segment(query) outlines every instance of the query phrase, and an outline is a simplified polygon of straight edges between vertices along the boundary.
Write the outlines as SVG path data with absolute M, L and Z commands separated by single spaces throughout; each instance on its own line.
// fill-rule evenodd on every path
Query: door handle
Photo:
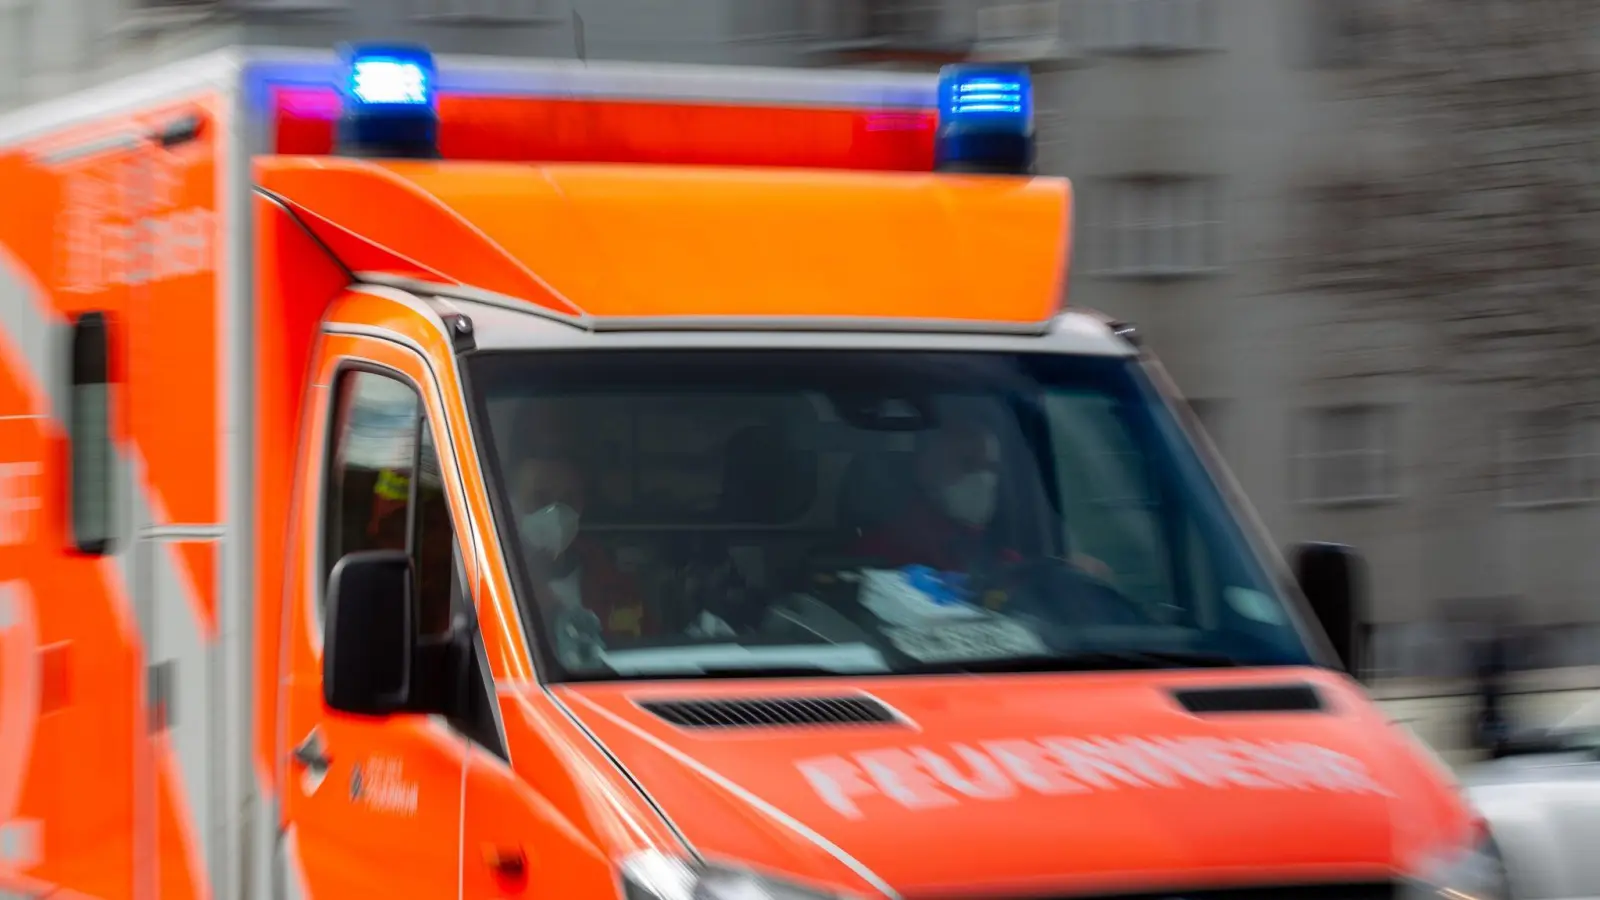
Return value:
M 315 728 L 293 749 L 291 755 L 295 762 L 315 775 L 325 774 L 331 765 L 332 759 L 323 746 L 319 731 Z

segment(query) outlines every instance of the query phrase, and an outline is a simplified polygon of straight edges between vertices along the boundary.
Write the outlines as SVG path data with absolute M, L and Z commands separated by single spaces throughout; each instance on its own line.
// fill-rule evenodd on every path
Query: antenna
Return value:
M 575 5 L 571 9 L 572 21 L 572 27 L 576 58 L 586 66 L 586 46 L 584 22 Z

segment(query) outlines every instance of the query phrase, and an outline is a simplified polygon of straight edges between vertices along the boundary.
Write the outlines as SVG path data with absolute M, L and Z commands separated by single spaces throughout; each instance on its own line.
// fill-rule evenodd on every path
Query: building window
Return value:
M 1317 503 L 1339 503 L 1388 500 L 1399 494 L 1394 456 L 1397 439 L 1394 410 L 1389 407 L 1373 405 L 1350 405 L 1314 410 L 1306 419 L 1298 458 L 1299 495 L 1303 501 Z
M 1088 0 L 1081 8 L 1083 29 L 1082 42 L 1087 48 L 1104 53 L 1165 53 L 1207 50 L 1216 46 L 1213 0 Z
M 774 0 L 770 2 L 756 3 L 749 0 L 732 0 L 727 8 L 732 33 L 739 39 L 745 41 L 786 40 L 817 37 L 817 27 L 825 18 L 827 10 L 819 8 L 812 0 Z
M 1594 421 L 1561 409 L 1515 416 L 1503 433 L 1501 443 L 1501 481 L 1504 501 L 1510 505 L 1531 506 L 1581 502 L 1596 499 L 1597 465 L 1597 445 Z
M 411 18 L 422 21 L 472 25 L 517 24 L 535 24 L 556 21 L 560 17 L 551 0 L 407 0 Z M 562 4 L 561 11 L 565 12 L 566 4 Z
M 976 39 L 980 47 L 989 54 L 988 58 L 1022 60 L 1063 55 L 1064 17 L 1063 0 L 983 0 L 976 11 Z
M 1217 179 L 1161 176 L 1114 179 L 1104 184 L 1086 211 L 1091 230 L 1090 267 L 1097 275 L 1152 278 L 1193 276 L 1218 270 L 1222 264 L 1221 198 Z
M 70 339 L 70 391 L 68 401 L 70 523 L 73 544 L 82 554 L 103 555 L 111 552 L 114 538 L 114 449 L 111 433 L 110 407 L 112 392 L 109 322 L 102 312 L 85 312 L 73 322 Z

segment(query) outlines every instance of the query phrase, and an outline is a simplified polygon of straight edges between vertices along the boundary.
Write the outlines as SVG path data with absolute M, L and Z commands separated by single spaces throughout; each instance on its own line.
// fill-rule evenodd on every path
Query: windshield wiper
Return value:
M 776 666 L 708 666 L 684 676 L 691 678 L 765 678 L 788 677 L 833 677 L 855 675 L 864 673 L 844 672 L 815 665 L 797 664 Z
M 1180 651 L 1136 650 L 1105 650 L 1056 655 L 994 658 L 914 664 L 886 671 L 846 672 L 814 665 L 794 664 L 767 666 L 709 666 L 692 670 L 630 673 L 604 672 L 572 673 L 565 680 L 574 682 L 603 681 L 812 677 L 845 677 L 944 674 L 991 674 L 1147 670 L 1239 667 L 1246 663 L 1225 655 Z
M 1238 667 L 1244 663 L 1226 655 L 1176 651 L 1115 650 L 1111 651 L 1088 651 L 1055 656 L 1006 657 L 924 664 L 904 671 L 917 674 L 964 673 L 980 674 L 997 673 L 1066 672 Z
M 634 672 L 597 671 L 570 673 L 563 680 L 572 682 L 632 681 L 649 680 L 763 678 L 804 677 L 833 677 L 863 674 L 888 674 L 883 672 L 858 673 L 841 671 L 814 665 L 795 664 L 778 666 L 712 666 L 690 669 Z

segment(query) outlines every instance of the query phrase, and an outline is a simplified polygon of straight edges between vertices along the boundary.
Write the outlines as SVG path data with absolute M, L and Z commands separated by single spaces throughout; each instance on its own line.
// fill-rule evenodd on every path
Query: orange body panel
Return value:
M 1061 304 L 1070 236 L 1070 188 L 1065 180 L 627 166 L 532 166 L 485 163 L 393 163 L 293 158 L 259 162 L 257 179 L 304 214 L 309 227 L 336 244 L 354 234 L 448 283 L 466 284 L 569 313 L 600 317 L 674 316 L 878 317 L 1036 323 L 1053 316 Z
M 317 544 L 321 537 L 320 478 L 305 478 L 300 483 L 296 518 L 288 539 L 287 570 L 295 576 L 289 586 L 285 719 L 290 739 L 297 742 L 315 727 L 322 733 L 335 764 L 324 789 L 307 789 L 303 772 L 292 773 L 283 793 L 285 819 L 296 829 L 306 884 L 315 896 L 349 896 L 365 892 L 376 884 L 404 885 L 406 894 L 444 896 L 456 886 L 461 787 L 467 744 L 443 726 L 419 716 L 383 721 L 326 712 L 322 696 L 320 622 L 307 616 L 317 605 Z M 428 381 L 424 361 L 394 344 L 368 338 L 332 337 L 325 339 L 314 362 L 317 387 L 309 398 L 307 447 L 323 445 L 331 384 L 341 358 L 352 357 L 393 368 L 423 385 Z M 369 779 L 391 764 L 413 792 L 398 799 L 402 807 L 379 812 L 353 801 L 352 766 L 362 766 Z
M 69 320 L 86 309 L 104 312 L 112 325 L 112 439 L 125 463 L 132 506 L 120 510 L 141 527 L 211 527 L 222 521 L 218 298 L 214 236 L 222 107 L 210 93 L 58 132 L 0 151 L 0 178 L 8 199 L 0 229 L 0 344 L 0 502 L 9 523 L 0 553 L 0 626 L 23 622 L 0 640 L 0 822 L 26 837 L 22 857 L 0 863 L 0 886 L 17 877 L 83 896 L 204 896 L 186 779 L 173 744 L 150 731 L 144 667 L 152 662 L 155 609 L 136 609 L 139 573 L 163 572 L 161 598 L 203 644 L 217 632 L 219 549 L 211 539 L 152 543 L 147 570 L 135 565 L 126 527 L 111 555 L 94 557 L 70 550 L 65 423 L 70 396 L 60 385 Z M 196 140 L 177 148 L 109 143 L 106 135 L 150 129 L 194 113 L 207 123 Z
M 1398 741 L 1383 740 L 1392 726 L 1339 678 L 1309 671 L 1278 674 L 1278 679 L 1307 679 L 1327 693 L 1337 713 L 1329 716 L 1193 717 L 1175 705 L 1167 692 L 1184 687 L 1261 683 L 1261 672 L 1027 675 L 986 679 L 880 678 L 858 684 L 902 714 L 911 725 L 866 729 L 791 729 L 724 736 L 673 728 L 636 705 L 655 698 L 771 696 L 767 687 L 578 686 L 558 689 L 581 718 L 642 782 L 704 854 L 748 860 L 762 868 L 870 891 L 809 842 L 753 818 L 748 793 L 819 834 L 910 896 L 1013 896 L 1197 888 L 1242 877 L 1265 883 L 1381 880 L 1463 835 L 1467 817 L 1461 802 L 1430 783 Z M 1182 766 L 1134 765 L 1114 748 L 1127 739 L 1201 743 L 1188 779 Z M 1343 755 L 1363 778 L 1338 787 L 1317 780 L 1286 748 L 1303 741 Z M 840 682 L 785 683 L 784 696 L 838 694 Z M 1042 751 L 1040 741 L 1081 750 L 1064 762 Z M 1251 746 L 1274 747 L 1273 756 L 1249 755 Z M 1064 847 L 1072 852 L 1071 872 L 1062 873 Z
M 425 720 L 366 722 L 326 711 L 321 704 L 320 643 L 305 613 L 314 606 L 314 583 L 302 574 L 288 585 L 288 727 L 291 742 L 315 725 L 322 729 L 334 759 L 327 787 L 308 792 L 293 773 L 281 787 L 286 825 L 295 828 L 304 881 L 313 893 L 335 894 L 391 879 L 395 887 L 433 896 L 445 877 L 474 885 L 468 896 L 500 896 L 560 884 L 585 897 L 614 890 L 613 852 L 673 843 L 673 837 L 619 771 L 604 763 L 573 724 L 547 701 L 510 691 L 493 699 L 502 706 L 513 767 Z M 437 434 L 466 435 L 466 414 L 449 349 L 438 329 L 408 304 L 360 292 L 343 295 L 329 307 L 325 320 L 387 331 L 426 351 L 426 358 L 381 340 L 335 335 L 321 340 L 301 447 L 311 448 L 303 461 L 294 520 L 298 523 L 287 551 L 288 572 L 305 573 L 315 548 L 317 479 L 308 473 L 326 442 L 328 384 L 340 360 L 359 360 L 399 372 L 422 387 L 430 425 Z M 451 508 L 491 668 L 497 676 L 525 680 L 532 672 L 499 546 L 465 524 L 490 522 L 482 473 L 475 457 L 440 455 L 448 485 L 466 484 L 467 491 L 450 490 Z M 405 777 L 419 799 L 415 816 L 372 816 L 350 806 L 342 793 L 352 765 L 376 756 L 405 760 Z M 482 862 L 485 852 L 497 848 L 544 861 L 521 883 L 507 881 Z M 419 852 L 402 867 L 383 865 L 383 847 L 436 847 L 449 857 Z M 360 832 L 360 842 L 334 837 Z M 458 850 L 468 868 L 456 869 Z
M 291 585 L 286 578 L 287 528 L 293 509 L 295 463 L 307 417 L 303 404 L 311 385 L 311 355 L 325 306 L 346 286 L 347 276 L 280 206 L 258 197 L 252 207 L 257 264 L 256 302 L 253 319 L 259 367 L 255 453 L 259 490 L 256 512 L 257 557 L 256 590 L 254 749 L 257 775 L 269 789 L 276 789 L 278 769 L 281 765 L 278 696 L 284 606 L 282 601 Z

